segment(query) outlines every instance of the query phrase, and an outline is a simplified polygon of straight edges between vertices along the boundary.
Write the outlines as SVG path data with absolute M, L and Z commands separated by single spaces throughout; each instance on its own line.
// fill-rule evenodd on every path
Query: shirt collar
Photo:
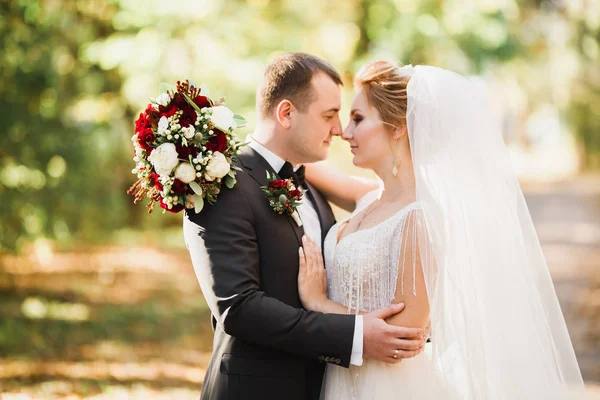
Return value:
M 250 134 L 248 137 L 249 142 L 248 146 L 250 147 L 262 156 L 278 174 L 285 163 L 285 160 L 280 157 L 255 140 L 254 140 Z

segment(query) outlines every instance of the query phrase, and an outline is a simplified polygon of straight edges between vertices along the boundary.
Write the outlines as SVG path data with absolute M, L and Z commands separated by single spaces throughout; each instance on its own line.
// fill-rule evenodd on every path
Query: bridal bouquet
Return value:
M 168 89 L 150 103 L 135 122 L 135 133 L 132 138 L 135 151 L 134 159 L 136 165 L 132 172 L 139 178 L 126 193 L 134 196 L 134 204 L 147 197 L 151 200 L 148 205 L 149 212 L 152 212 L 156 202 L 165 210 L 174 213 L 180 212 L 185 208 L 194 208 L 196 212 L 201 212 L 206 200 L 210 205 L 215 203 L 223 185 L 231 189 L 236 183 L 236 171 L 240 169 L 234 165 L 234 159 L 240 154 L 241 142 L 233 135 L 233 130 L 246 124 L 244 119 L 225 107 L 222 99 L 217 102 L 210 100 L 208 90 L 196 88 L 187 81 L 178 82 L 175 89 Z

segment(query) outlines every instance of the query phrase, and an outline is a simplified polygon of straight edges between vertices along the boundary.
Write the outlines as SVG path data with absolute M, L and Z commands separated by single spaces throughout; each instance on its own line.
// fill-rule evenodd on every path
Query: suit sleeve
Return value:
M 260 345 L 273 348 L 309 358 L 315 358 L 348 367 L 350 362 L 354 332 L 355 317 L 351 315 L 324 314 L 293 307 L 267 295 L 260 290 L 259 257 L 257 239 L 252 211 L 241 188 L 237 185 L 233 189 L 222 192 L 217 203 L 197 214 L 191 213 L 184 223 L 184 235 L 200 285 L 218 325 L 228 334 L 237 338 Z M 281 260 L 282 265 L 287 260 Z

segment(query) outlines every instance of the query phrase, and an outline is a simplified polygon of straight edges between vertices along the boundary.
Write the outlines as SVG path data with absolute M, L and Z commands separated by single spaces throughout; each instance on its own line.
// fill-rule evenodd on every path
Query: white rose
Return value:
M 234 113 L 225 106 L 217 106 L 211 108 L 212 114 L 210 118 L 214 126 L 225 132 L 231 128 L 235 128 L 236 124 L 234 118 Z
M 164 143 L 154 149 L 148 158 L 157 173 L 162 176 L 169 176 L 173 169 L 177 166 L 178 162 L 178 156 L 175 145 L 172 143 Z
M 162 93 L 162 94 L 158 96 L 155 100 L 156 103 L 162 106 L 166 106 L 170 103 L 171 99 L 168 93 Z
M 223 177 L 229 173 L 231 167 L 226 158 L 223 154 L 219 152 L 214 152 L 212 158 L 206 167 L 205 177 L 208 176 L 207 180 L 211 181 L 215 179 Z
M 186 162 L 181 162 L 175 171 L 174 177 L 185 183 L 191 182 L 195 180 L 196 174 L 194 167 L 190 163 Z
M 163 135 L 168 128 L 169 122 L 168 123 L 168 118 L 164 116 L 162 116 L 159 121 L 157 130 L 159 135 Z
M 195 130 L 193 126 L 186 126 L 188 127 L 183 127 L 181 130 L 183 134 L 186 139 L 192 139 L 195 135 Z

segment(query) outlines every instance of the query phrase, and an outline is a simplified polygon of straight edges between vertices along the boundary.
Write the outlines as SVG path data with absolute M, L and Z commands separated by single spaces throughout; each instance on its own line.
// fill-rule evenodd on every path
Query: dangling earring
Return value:
M 398 174 L 399 170 L 398 168 L 400 164 L 400 161 L 397 161 L 395 155 L 394 156 L 393 163 L 393 167 L 392 172 L 394 177 L 396 177 Z M 397 142 L 397 139 L 394 139 L 394 143 Z

